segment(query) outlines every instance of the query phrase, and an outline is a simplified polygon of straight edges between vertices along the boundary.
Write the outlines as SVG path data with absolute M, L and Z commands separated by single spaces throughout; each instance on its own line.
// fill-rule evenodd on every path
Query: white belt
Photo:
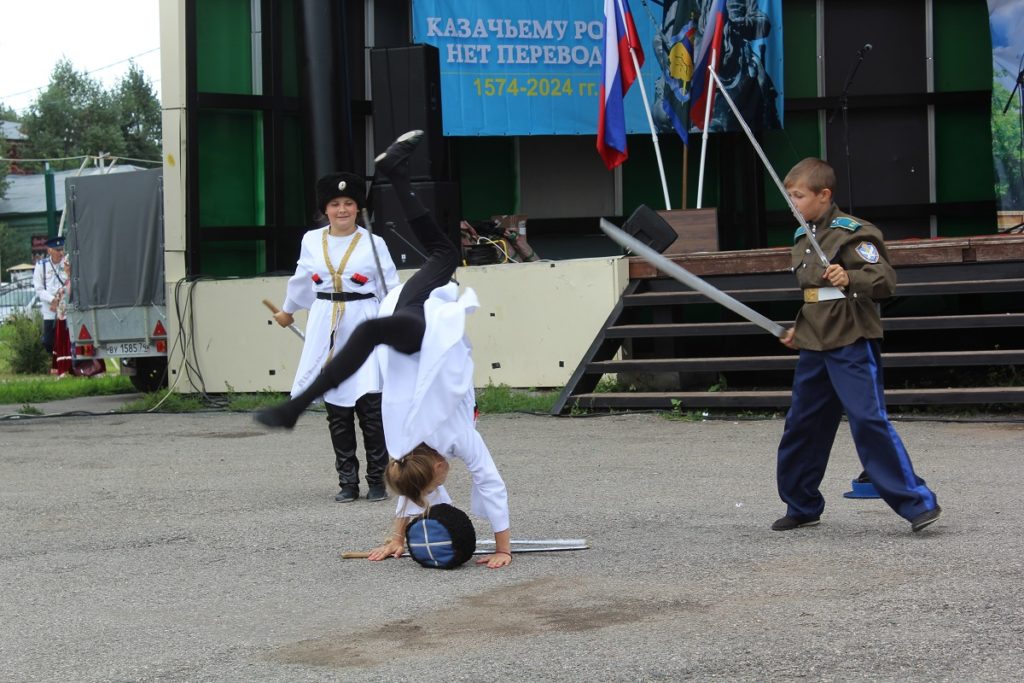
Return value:
M 834 287 L 822 287 L 820 288 L 807 288 L 803 289 L 803 298 L 805 303 L 814 303 L 822 301 L 841 299 L 845 297 L 841 289 Z

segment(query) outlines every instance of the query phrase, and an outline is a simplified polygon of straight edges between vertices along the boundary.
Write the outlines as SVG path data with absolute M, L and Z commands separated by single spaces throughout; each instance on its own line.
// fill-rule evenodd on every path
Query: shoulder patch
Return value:
M 852 232 L 856 231 L 862 225 L 854 219 L 847 217 L 837 217 L 831 222 L 830 227 L 838 227 L 846 229 Z
M 861 242 L 855 249 L 856 253 L 868 263 L 874 264 L 878 262 L 880 257 L 878 249 L 873 243 L 867 242 Z
M 794 243 L 802 236 L 806 233 L 806 227 L 802 226 L 794 232 L 793 239 Z

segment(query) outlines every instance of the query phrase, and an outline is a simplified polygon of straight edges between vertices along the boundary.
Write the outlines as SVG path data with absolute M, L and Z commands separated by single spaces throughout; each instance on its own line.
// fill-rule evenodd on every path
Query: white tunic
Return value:
M 412 451 L 419 443 L 426 443 L 447 459 L 457 458 L 464 462 L 472 477 L 470 509 L 475 516 L 487 517 L 495 533 L 509 529 L 509 513 L 506 487 L 482 438 L 475 428 L 475 400 L 471 347 L 465 336 L 465 316 L 479 306 L 475 292 L 468 288 L 459 296 L 457 285 L 450 283 L 432 291 L 424 306 L 426 328 L 421 351 L 411 355 L 403 354 L 387 346 L 377 347 L 384 380 L 382 399 L 382 412 L 385 437 L 391 457 L 397 459 Z M 403 497 L 399 497 L 396 515 L 415 515 L 423 510 Z M 430 505 L 451 501 L 443 486 L 426 497 Z M 391 315 L 400 289 L 388 295 L 381 307 L 380 315 Z
M 66 275 L 63 269 L 63 259 L 55 265 L 48 255 L 35 264 L 33 275 L 34 288 L 41 307 L 42 319 L 47 320 L 54 320 L 57 316 L 56 311 L 51 310 L 50 304 L 56 297 L 66 279 Z
M 334 292 L 332 278 L 323 254 L 322 237 L 327 227 L 307 231 L 303 237 L 295 274 L 288 280 L 286 297 L 281 309 L 291 314 L 300 309 L 309 309 L 303 348 L 292 389 L 292 397 L 301 392 L 319 374 L 329 357 L 333 301 L 315 298 L 318 292 Z M 358 226 L 355 234 L 343 237 L 328 235 L 328 250 L 333 268 L 337 269 L 356 234 L 362 234 L 342 273 L 342 289 L 346 292 L 375 294 L 375 298 L 344 302 L 344 313 L 336 325 L 333 353 L 337 353 L 344 345 L 354 328 L 365 320 L 375 318 L 385 291 L 374 259 L 370 233 Z M 352 407 L 363 394 L 381 391 L 380 369 L 376 357 L 372 354 L 359 370 L 341 384 L 324 394 L 324 401 L 337 406 Z M 397 271 L 383 239 L 373 236 L 387 290 L 393 290 L 399 283 Z M 350 278 L 357 273 L 367 278 L 367 282 L 359 285 Z M 318 275 L 319 285 L 313 280 L 313 274 Z

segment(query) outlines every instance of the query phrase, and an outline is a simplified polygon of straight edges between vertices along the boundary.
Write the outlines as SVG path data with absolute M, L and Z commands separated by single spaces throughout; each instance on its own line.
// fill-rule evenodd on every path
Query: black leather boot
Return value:
M 381 393 L 370 393 L 358 398 L 355 408 L 359 420 L 367 462 L 366 473 L 366 480 L 368 487 L 366 500 L 371 501 L 386 500 L 388 496 L 384 482 L 384 472 L 388 462 L 388 455 L 383 428 L 381 410 Z
M 356 455 L 356 442 L 354 418 L 355 410 L 350 407 L 343 407 L 325 403 L 331 439 L 335 455 L 335 464 L 339 479 L 339 492 L 334 499 L 339 502 L 349 502 L 359 499 L 359 464 Z

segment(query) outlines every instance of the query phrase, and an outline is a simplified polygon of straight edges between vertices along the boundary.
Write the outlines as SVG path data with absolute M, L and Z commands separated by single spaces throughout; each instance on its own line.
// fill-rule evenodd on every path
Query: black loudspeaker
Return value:
M 370 50 L 371 82 L 373 101 L 374 156 L 381 154 L 398 136 L 408 131 L 417 129 L 425 131 L 425 137 L 410 160 L 410 178 L 414 180 L 447 180 L 448 167 L 442 124 L 441 91 L 438 49 L 430 45 L 411 45 L 405 47 L 379 48 Z
M 623 230 L 641 242 L 660 253 L 665 251 L 677 238 L 678 234 L 666 220 L 648 206 L 640 204 L 623 226 Z
M 370 204 L 372 208 L 373 232 L 385 240 L 397 269 L 418 268 L 425 260 L 424 248 L 415 237 L 409 227 L 392 185 L 375 184 L 371 191 Z M 457 182 L 429 181 L 412 183 L 412 187 L 423 206 L 429 210 L 437 223 L 457 247 L 461 245 L 459 228 L 460 218 L 459 186 Z

